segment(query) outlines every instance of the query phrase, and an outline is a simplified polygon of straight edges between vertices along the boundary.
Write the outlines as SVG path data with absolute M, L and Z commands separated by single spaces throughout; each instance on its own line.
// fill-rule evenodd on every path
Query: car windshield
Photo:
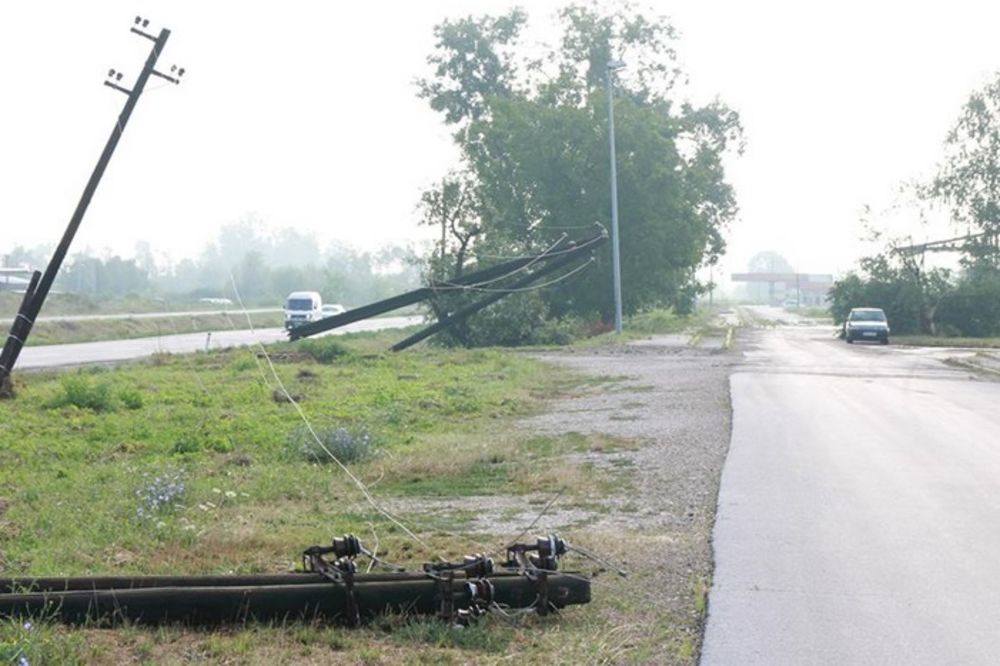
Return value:
M 313 301 L 310 299 L 300 298 L 288 299 L 287 306 L 287 310 L 313 310 Z
M 852 312 L 850 316 L 850 321 L 861 321 L 884 322 L 886 319 L 884 312 L 880 310 L 861 310 Z

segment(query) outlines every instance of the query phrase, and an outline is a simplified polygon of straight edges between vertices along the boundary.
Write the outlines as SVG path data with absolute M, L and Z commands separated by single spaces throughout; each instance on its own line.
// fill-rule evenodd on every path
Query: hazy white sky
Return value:
M 198 251 L 224 224 L 254 213 L 273 227 L 291 226 L 363 247 L 430 236 L 416 226 L 419 191 L 445 172 L 456 160 L 447 129 L 415 94 L 414 79 L 427 73 L 426 58 L 433 44 L 432 27 L 444 17 L 502 11 L 514 3 L 497 0 L 344 3 L 322 2 L 243 3 L 182 0 L 104 0 L 99 3 L 4 0 L 0 6 L 0 78 L 5 86 L 0 109 L 0 249 L 58 240 L 125 98 L 100 84 L 111 66 L 135 76 L 151 44 L 127 31 L 137 13 L 174 31 L 160 65 L 181 64 L 189 71 L 178 88 L 154 79 L 140 103 L 73 247 L 131 254 L 137 240 L 148 239 L 157 251 L 178 258 Z M 846 270 L 860 251 L 858 217 L 864 203 L 885 208 L 901 182 L 930 173 L 942 153 L 941 144 L 967 95 L 1000 68 L 1000 4 L 987 2 L 793 2 L 680 0 L 649 3 L 653 12 L 670 16 L 681 33 L 680 57 L 692 80 L 691 95 L 703 101 L 716 95 L 743 114 L 747 152 L 728 164 L 743 212 L 731 230 L 726 270 L 742 270 L 748 258 L 762 248 L 780 251 L 802 272 Z M 560 1 L 523 2 L 541 36 Z M 950 231 L 943 228 L 926 232 L 933 238 Z

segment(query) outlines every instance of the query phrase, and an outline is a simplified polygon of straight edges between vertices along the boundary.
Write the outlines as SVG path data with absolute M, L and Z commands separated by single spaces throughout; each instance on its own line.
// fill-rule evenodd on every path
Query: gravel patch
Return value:
M 711 528 L 721 468 L 728 448 L 730 429 L 728 377 L 740 354 L 726 352 L 714 344 L 691 347 L 685 338 L 663 336 L 615 348 L 547 354 L 539 356 L 549 362 L 564 364 L 584 374 L 614 378 L 571 397 L 556 401 L 549 412 L 521 422 L 519 426 L 528 432 L 557 435 L 574 432 L 599 433 L 646 442 L 639 450 L 600 454 L 586 454 L 588 460 L 620 465 L 623 460 L 632 464 L 635 492 L 615 499 L 637 502 L 642 510 L 632 515 L 605 515 L 594 527 L 629 525 L 644 528 L 673 528 L 707 520 L 707 529 Z
M 544 361 L 564 365 L 592 377 L 607 377 L 572 396 L 554 401 L 549 412 L 520 422 L 519 427 L 533 434 L 597 433 L 643 441 L 638 450 L 579 455 L 577 459 L 627 470 L 629 486 L 603 500 L 599 506 L 591 506 L 587 525 L 580 527 L 579 516 L 558 505 L 539 521 L 538 531 L 566 529 L 568 534 L 628 569 L 629 579 L 606 578 L 595 584 L 595 600 L 599 605 L 603 594 L 615 599 L 616 608 L 600 609 L 609 625 L 624 628 L 623 651 L 617 661 L 632 663 L 697 663 L 704 631 L 704 603 L 712 572 L 711 537 L 722 467 L 729 448 L 731 421 L 728 377 L 743 354 L 725 349 L 720 338 L 703 338 L 693 346 L 690 336 L 657 336 L 622 346 L 541 354 Z
M 704 628 L 705 596 L 712 580 L 711 537 L 721 472 L 730 440 L 731 414 L 728 377 L 743 355 L 715 336 L 668 335 L 603 348 L 579 349 L 533 354 L 546 362 L 569 367 L 587 379 L 583 385 L 551 401 L 547 412 L 518 422 L 513 426 L 526 435 L 601 434 L 638 443 L 634 449 L 569 454 L 553 464 L 590 464 L 613 473 L 622 482 L 617 490 L 595 500 L 592 496 L 582 501 L 566 494 L 539 516 L 551 496 L 538 495 L 389 500 L 388 509 L 429 518 L 436 516 L 464 531 L 478 533 L 488 545 L 517 535 L 536 521 L 528 536 L 557 532 L 571 542 L 589 549 L 630 572 L 625 579 L 606 574 L 595 580 L 590 622 L 614 636 L 612 663 L 697 664 Z

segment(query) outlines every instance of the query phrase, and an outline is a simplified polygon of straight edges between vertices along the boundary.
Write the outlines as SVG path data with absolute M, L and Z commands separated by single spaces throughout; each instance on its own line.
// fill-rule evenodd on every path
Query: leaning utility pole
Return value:
M 155 66 L 170 35 L 170 30 L 162 29 L 157 37 L 146 32 L 150 21 L 136 16 L 131 32 L 148 39 L 154 43 L 143 68 L 130 90 L 119 83 L 124 75 L 115 69 L 110 70 L 104 84 L 127 95 L 127 99 L 103 151 L 93 171 L 61 240 L 54 253 L 45 271 L 38 280 L 30 285 L 0 354 L 0 397 L 13 396 L 10 376 L 35 320 L 56 278 L 74 237 L 141 94 L 151 76 L 156 76 L 177 84 L 185 69 L 172 66 L 170 75 L 156 71 Z

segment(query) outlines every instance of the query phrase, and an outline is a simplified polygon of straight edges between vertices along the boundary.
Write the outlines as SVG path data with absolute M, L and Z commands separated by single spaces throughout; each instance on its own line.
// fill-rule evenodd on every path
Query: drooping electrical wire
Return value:
M 399 528 L 412 539 L 428 550 L 433 551 L 432 547 L 376 501 L 365 484 L 323 443 L 299 404 L 291 395 L 278 374 L 265 346 L 258 340 L 257 344 L 279 390 L 296 411 L 314 441 L 320 448 L 352 482 L 372 508 L 380 515 Z M 256 337 L 255 329 L 240 294 L 233 275 L 230 271 L 230 278 L 234 294 L 240 307 L 247 319 L 248 325 L 252 333 Z

